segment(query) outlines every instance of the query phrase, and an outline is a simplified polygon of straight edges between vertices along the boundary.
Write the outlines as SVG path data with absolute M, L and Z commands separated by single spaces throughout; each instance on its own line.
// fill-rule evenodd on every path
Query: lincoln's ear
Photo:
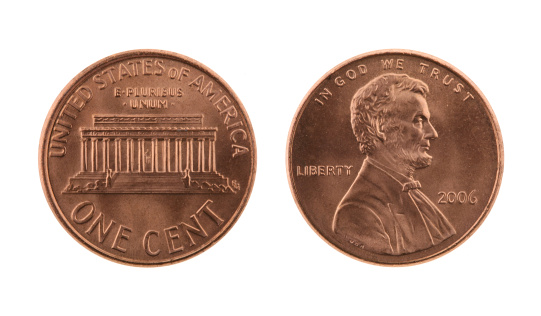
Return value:
M 382 131 L 381 124 L 376 124 L 376 135 L 380 140 L 384 141 L 386 140 L 386 136 L 384 132 Z

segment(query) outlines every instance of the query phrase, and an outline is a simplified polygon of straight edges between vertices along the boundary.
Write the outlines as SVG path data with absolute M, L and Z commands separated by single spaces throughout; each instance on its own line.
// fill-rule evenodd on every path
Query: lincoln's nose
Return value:
M 431 139 L 435 139 L 438 138 L 438 133 L 430 122 L 427 122 L 427 124 L 425 124 L 425 138 Z

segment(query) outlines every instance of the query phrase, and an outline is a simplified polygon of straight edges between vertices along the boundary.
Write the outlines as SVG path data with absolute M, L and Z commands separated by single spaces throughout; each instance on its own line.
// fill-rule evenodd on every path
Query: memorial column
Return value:
M 103 171 L 106 172 L 109 166 L 108 161 L 109 152 L 108 154 L 109 145 L 109 140 L 108 138 L 104 138 L 102 139 L 103 145 Z
M 202 149 L 202 145 L 203 139 L 200 138 L 196 141 L 198 141 L 198 163 L 197 161 L 198 168 L 198 172 L 202 172 L 202 166 L 203 168 L 202 160 L 203 154 Z
M 87 138 L 83 137 L 81 140 L 81 171 L 83 172 L 87 171 L 87 148 L 86 142 L 87 144 Z
M 188 168 L 191 172 L 195 171 L 193 169 L 193 138 L 190 138 L 189 141 L 189 153 L 187 153 L 188 163 Z
M 131 146 L 130 142 L 131 140 L 132 139 L 128 138 L 126 140 L 126 153 L 127 151 L 126 160 L 127 167 L 126 168 L 126 172 L 130 172 L 131 168 L 132 157 L 131 156 Z
M 163 141 L 162 152 L 162 156 L 161 158 L 163 166 L 162 172 L 167 172 L 168 169 L 167 164 L 167 159 L 166 142 L 166 138 L 164 138 Z
M 153 138 L 151 141 L 152 145 L 151 150 L 151 172 L 156 172 L 157 168 L 157 163 L 156 165 L 157 157 L 157 139 Z
M 119 172 L 121 169 L 121 157 L 120 139 L 116 138 L 115 139 L 115 172 Z
M 91 140 L 91 172 L 95 172 L 97 167 L 97 142 L 96 144 L 97 139 L 93 138 Z
M 138 171 L 140 174 L 143 170 L 143 163 L 142 165 L 143 157 L 143 149 L 142 142 L 145 140 L 140 138 L 138 140 Z
M 170 140 L 171 139 L 167 138 L 165 140 L 166 156 L 166 160 L 165 158 L 166 164 L 166 170 L 167 172 L 171 172 L 171 155 L 170 144 Z
M 211 172 L 216 172 L 216 155 L 215 150 L 215 140 L 213 140 L 211 141 L 212 155 L 212 161 L 211 168 L 212 166 Z
M 182 172 L 182 140 L 180 139 L 176 139 L 175 152 L 176 152 L 175 159 L 175 163 L 177 170 L 177 172 Z

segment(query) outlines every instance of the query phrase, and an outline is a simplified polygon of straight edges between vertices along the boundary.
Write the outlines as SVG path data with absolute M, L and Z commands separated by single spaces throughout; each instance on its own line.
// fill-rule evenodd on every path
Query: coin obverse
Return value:
M 385 50 L 359 55 L 335 67 L 316 83 L 302 101 L 290 129 L 287 152 L 287 168 L 290 187 L 297 204 L 305 219 L 321 238 L 340 251 L 356 259 L 380 265 L 407 265 L 421 263 L 445 254 L 465 241 L 483 222 L 494 202 L 502 179 L 503 163 L 503 143 L 498 123 L 487 100 L 471 80 L 451 65 L 427 54 L 406 50 Z
M 137 50 L 120 53 L 103 59 L 84 70 L 67 85 L 54 102 L 43 127 L 40 143 L 39 164 L 42 185 L 49 204 L 58 220 L 73 238 L 92 251 L 115 262 L 139 266 L 154 266 L 175 263 L 197 255 L 217 242 L 234 224 L 245 207 L 253 186 L 256 167 L 256 149 L 253 131 L 248 117 L 239 99 L 227 84 L 211 70 L 194 60 L 178 54 L 156 50 Z

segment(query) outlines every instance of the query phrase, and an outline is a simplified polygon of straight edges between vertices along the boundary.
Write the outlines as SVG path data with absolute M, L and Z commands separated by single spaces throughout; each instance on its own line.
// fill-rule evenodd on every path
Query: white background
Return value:
M 0 315 L 36 313 L 62 315 L 69 314 L 240 315 L 341 314 L 540 315 L 540 208 L 539 131 L 541 75 L 539 6 L 520 1 L 507 1 L 506 7 L 493 1 L 482 5 L 474 1 L 417 2 L 393 1 L 316 2 L 274 1 L 267 6 L 257 2 L 213 1 L 166 2 L 154 1 L 99 1 L 55 3 L 48 1 L 3 4 L 0 22 L 1 138 Z M 156 268 L 136 268 L 113 263 L 88 251 L 68 235 L 54 217 L 43 194 L 38 173 L 38 142 L 49 107 L 66 84 L 84 68 L 111 54 L 138 48 L 164 49 L 189 56 L 208 66 L 228 82 L 244 104 L 254 127 L 258 149 L 257 176 L 251 199 L 238 222 L 218 244 L 197 257 L 175 265 Z M 315 82 L 334 66 L 360 53 L 387 48 L 413 49 L 439 57 L 458 68 L 476 83 L 490 102 L 499 121 L 504 140 L 505 166 L 502 186 L 493 209 L 480 229 L 463 245 L 437 260 L 411 267 L 394 268 L 374 266 L 351 259 L 330 247 L 313 232 L 298 211 L 289 189 L 285 169 L 285 153 L 288 130 L 299 103 Z

